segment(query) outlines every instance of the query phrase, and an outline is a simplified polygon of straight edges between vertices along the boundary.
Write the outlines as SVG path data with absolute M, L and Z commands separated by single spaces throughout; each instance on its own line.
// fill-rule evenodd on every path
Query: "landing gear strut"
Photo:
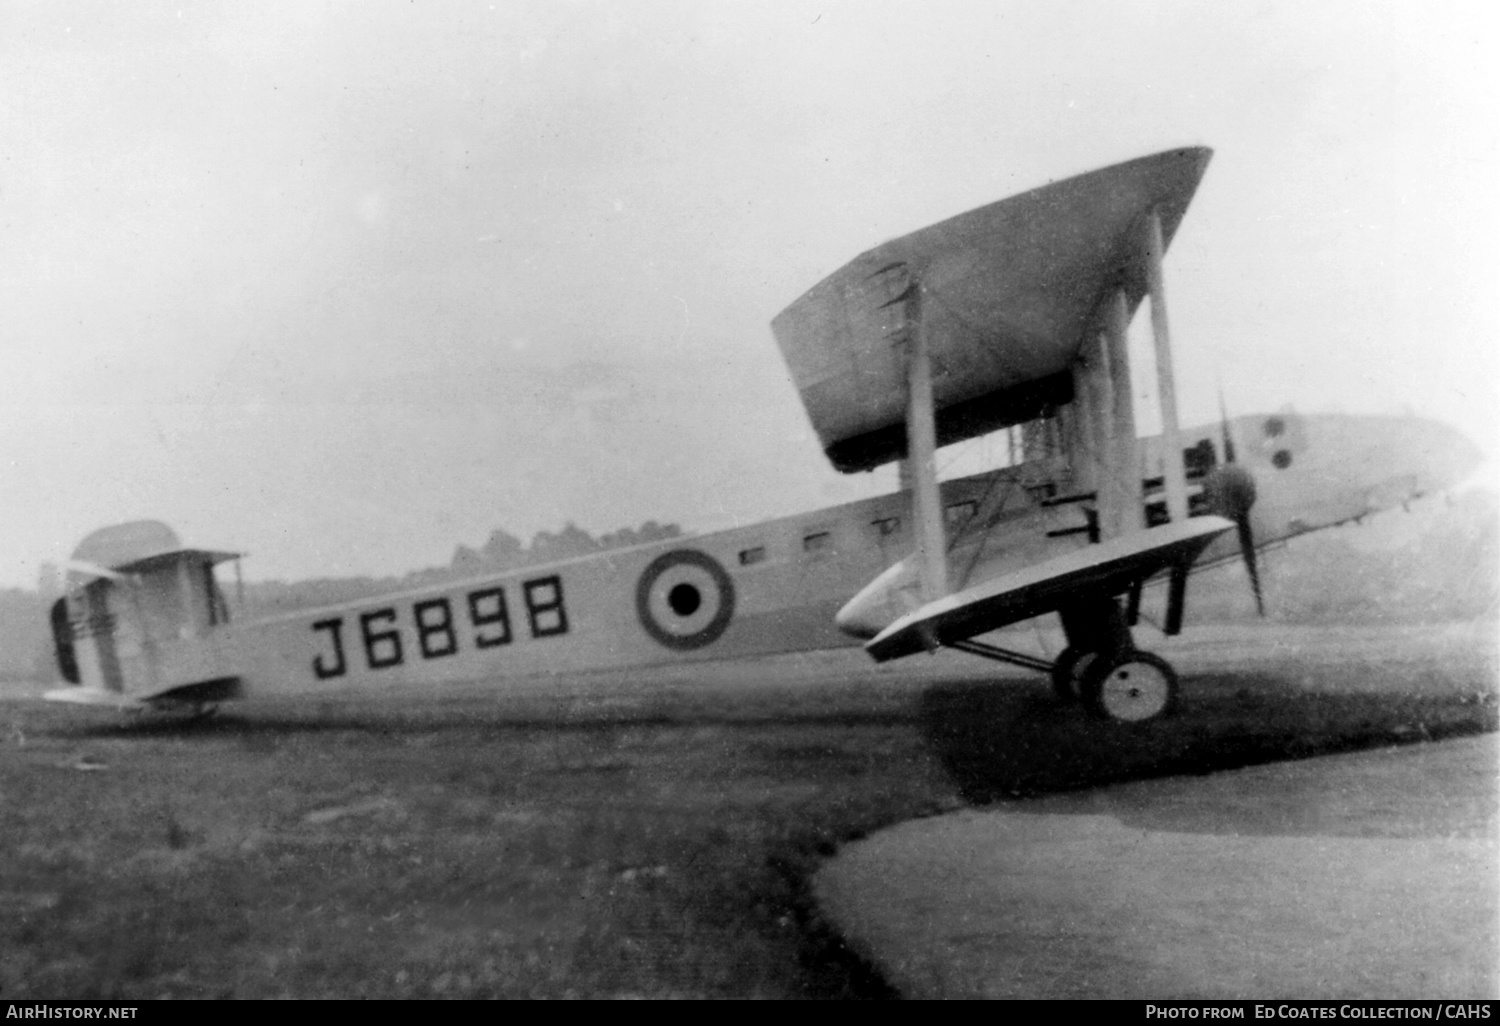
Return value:
M 1081 600 L 1059 610 L 1069 645 L 1051 662 L 973 639 L 949 641 L 947 646 L 979 656 L 1049 674 L 1057 697 L 1068 702 L 1081 701 L 1095 716 L 1121 723 L 1140 723 L 1172 712 L 1177 701 L 1178 679 L 1170 664 L 1158 656 L 1136 649 L 1123 611 L 1115 598 Z
M 1176 705 L 1179 679 L 1170 664 L 1158 656 L 1136 649 L 1124 612 L 1115 598 L 1095 598 L 1072 603 L 1058 611 L 1069 643 L 1052 666 L 1051 675 L 1055 693 L 1064 700 L 1082 700 L 1089 711 L 1100 718 L 1129 723 L 1143 722 L 1170 713 Z

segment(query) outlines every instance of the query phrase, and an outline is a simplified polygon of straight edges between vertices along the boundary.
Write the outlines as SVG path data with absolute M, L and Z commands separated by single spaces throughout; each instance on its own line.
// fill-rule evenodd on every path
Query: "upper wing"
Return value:
M 1218 516 L 1204 516 L 1144 531 L 1131 533 L 1050 559 L 1019 571 L 1004 574 L 925 605 L 894 622 L 864 647 L 878 661 L 885 661 L 965 639 L 1058 609 L 1080 592 L 1116 594 L 1170 566 L 1193 559 L 1216 538 L 1235 527 L 1231 521 Z
M 1186 148 L 1157 154 L 1063 180 L 962 214 L 871 249 L 812 288 L 775 318 L 771 325 L 822 447 L 840 471 L 867 470 L 905 454 L 906 353 L 899 345 L 904 305 L 895 301 L 915 283 L 922 290 L 920 330 L 932 354 L 936 435 L 941 446 L 1036 417 L 1041 409 L 1072 399 L 1070 371 L 1105 293 L 1122 288 L 1132 309 L 1147 291 L 1136 257 L 1140 219 L 1151 210 L 1158 212 L 1164 241 L 1169 244 L 1211 156 L 1206 148 Z

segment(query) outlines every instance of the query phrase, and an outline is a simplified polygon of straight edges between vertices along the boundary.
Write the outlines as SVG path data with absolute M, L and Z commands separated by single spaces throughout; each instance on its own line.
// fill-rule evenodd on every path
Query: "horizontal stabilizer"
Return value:
M 905 373 L 906 305 L 900 301 L 914 287 L 921 291 L 919 326 L 932 358 L 937 444 L 950 444 L 1037 417 L 1043 410 L 1072 400 L 1070 369 L 1104 295 L 1122 288 L 1132 311 L 1147 291 L 1139 235 L 1146 214 L 1158 212 L 1164 243 L 1170 243 L 1212 154 L 1207 148 L 1184 148 L 1142 158 L 1058 182 L 977 209 L 875 247 L 823 280 L 772 320 L 772 328 L 822 447 L 838 470 L 868 470 L 905 454 Z
M 240 557 L 240 553 L 183 548 L 176 534 L 165 523 L 147 520 L 117 524 L 93 532 L 80 543 L 69 560 L 63 564 L 64 568 L 87 577 L 122 578 L 125 574 L 146 572 L 185 556 L 201 557 L 211 565 Z
M 99 688 L 81 687 L 67 687 L 44 692 L 43 698 L 49 701 L 83 705 L 102 706 L 118 709 L 143 709 L 147 707 L 145 703 L 136 697 L 123 695 L 122 693 Z
M 241 698 L 243 690 L 239 677 L 223 677 L 160 689 L 148 694 L 127 694 L 100 688 L 78 686 L 55 689 L 42 694 L 45 700 L 74 704 L 104 706 L 120 709 L 153 709 L 221 702 Z
M 1194 560 L 1214 539 L 1235 527 L 1232 521 L 1216 516 L 1204 516 L 1126 535 L 1082 548 L 1013 573 L 1006 574 L 929 603 L 896 621 L 864 646 L 869 655 L 881 662 L 962 640 L 1058 609 L 1068 602 L 1088 593 L 1114 595 L 1170 566 Z

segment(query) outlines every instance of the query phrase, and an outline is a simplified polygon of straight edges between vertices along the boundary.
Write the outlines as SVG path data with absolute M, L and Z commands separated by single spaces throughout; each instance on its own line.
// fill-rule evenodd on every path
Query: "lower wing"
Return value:
M 1050 559 L 1022 570 L 1001 575 L 926 604 L 897 620 L 864 646 L 876 661 L 885 661 L 960 641 L 1053 611 L 1076 598 L 1088 595 L 1116 595 L 1172 566 L 1189 565 L 1214 539 L 1235 527 L 1232 521 L 1216 516 L 1203 516 L 1155 528 L 1135 532 Z

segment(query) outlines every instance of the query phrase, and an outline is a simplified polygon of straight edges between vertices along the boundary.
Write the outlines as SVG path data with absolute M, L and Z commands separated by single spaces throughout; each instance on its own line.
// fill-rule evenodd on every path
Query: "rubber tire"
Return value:
M 1176 672 L 1167 661 L 1149 652 L 1131 651 L 1110 660 L 1097 660 L 1087 669 L 1081 685 L 1083 699 L 1090 712 L 1097 717 L 1119 723 L 1142 723 L 1168 715 L 1174 711 L 1178 700 L 1179 682 Z M 1144 679 L 1149 689 L 1143 693 L 1126 683 L 1132 673 L 1132 665 L 1146 669 Z M 1135 701 L 1143 696 L 1146 700 L 1142 702 Z
M 1097 652 L 1069 645 L 1061 652 L 1054 662 L 1051 672 L 1051 678 L 1054 694 L 1062 701 L 1070 703 L 1080 701 L 1082 697 L 1082 681 L 1087 672 L 1098 656 Z

